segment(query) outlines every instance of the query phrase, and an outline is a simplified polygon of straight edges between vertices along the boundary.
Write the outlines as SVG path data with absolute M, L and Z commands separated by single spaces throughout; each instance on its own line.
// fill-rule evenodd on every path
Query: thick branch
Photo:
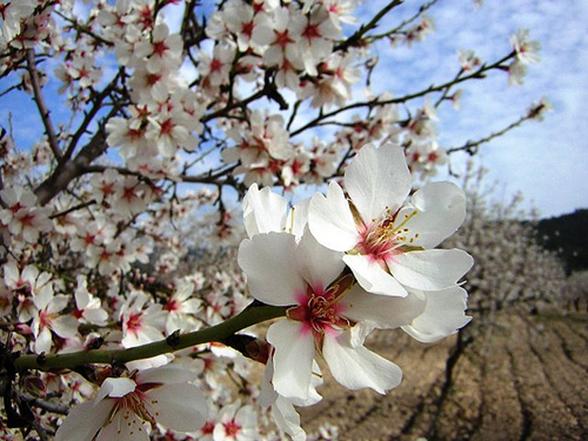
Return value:
M 59 148 L 56 134 L 53 125 L 51 121 L 49 112 L 47 108 L 42 94 L 37 70 L 35 64 L 35 56 L 33 48 L 32 49 L 27 50 L 27 65 L 33 91 L 35 101 L 41 117 L 49 143 L 50 148 L 55 158 L 59 160 L 61 157 L 61 152 Z
M 106 142 L 106 138 L 104 126 L 100 125 L 92 138 L 82 149 L 74 159 L 60 163 L 53 173 L 35 189 L 39 204 L 44 205 L 48 202 L 55 196 L 65 189 L 70 182 L 77 177 L 85 173 L 85 171 L 90 164 L 107 150 L 108 146 Z M 105 122 L 112 116 L 118 112 L 119 107 L 115 105 L 104 119 Z
M 219 324 L 209 328 L 178 336 L 173 334 L 164 340 L 127 349 L 113 350 L 94 350 L 55 355 L 26 355 L 17 357 L 13 363 L 17 370 L 35 369 L 46 371 L 53 369 L 70 369 L 90 363 L 116 364 L 149 358 L 191 347 L 204 343 L 224 340 L 242 329 L 261 322 L 285 315 L 286 308 L 263 305 L 253 303 L 236 316 Z
M 84 170 L 93 160 L 101 155 L 107 148 L 106 138 L 103 129 L 99 129 L 94 135 L 87 145 L 82 149 L 75 159 L 66 162 L 57 167 L 53 173 L 34 190 L 37 196 L 39 205 L 44 205 L 49 202 L 52 198 L 64 190 L 71 181 L 82 174 Z

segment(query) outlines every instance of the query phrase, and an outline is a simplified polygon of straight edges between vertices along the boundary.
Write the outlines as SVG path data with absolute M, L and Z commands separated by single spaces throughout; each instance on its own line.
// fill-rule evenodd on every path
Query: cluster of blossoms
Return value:
M 437 125 L 444 103 L 459 104 L 458 84 L 505 69 L 513 76 L 536 58 L 537 45 L 523 32 L 513 38 L 513 50 L 496 63 L 484 63 L 470 51 L 461 53 L 456 79 L 402 96 L 361 90 L 377 67 L 377 48 L 390 42 L 417 43 L 433 30 L 432 20 L 423 14 L 434 2 L 387 32 L 378 21 L 396 8 L 385 4 L 370 24 L 355 24 L 358 0 L 232 0 L 204 10 L 193 1 L 163 0 L 0 0 L 0 85 L 0 100 L 22 92 L 44 132 L 29 147 L 22 138 L 25 115 L 16 108 L 0 130 L 0 362 L 9 368 L 0 372 L 7 427 L 0 421 L 0 440 L 18 440 L 17 426 L 60 441 L 185 440 L 244 441 L 283 439 L 284 432 L 297 441 L 306 439 L 295 406 L 308 406 L 320 401 L 321 358 L 338 382 L 349 389 L 370 388 L 381 394 L 401 383 L 401 368 L 364 347 L 365 338 L 374 330 L 399 328 L 421 342 L 432 342 L 456 332 L 470 320 L 465 313 L 467 294 L 461 283 L 473 260 L 465 251 L 437 247 L 457 230 L 466 216 L 464 192 L 447 182 L 422 185 L 446 163 L 450 152 L 438 144 Z M 311 184 L 323 192 L 290 207 L 287 198 L 307 195 Z M 540 119 L 548 106 L 540 101 L 524 118 Z M 311 439 L 334 439 L 337 430 L 327 427 Z M 241 328 L 279 316 L 268 328 Z M 248 358 L 264 364 L 263 380 Z M 475 274 L 471 287 L 485 283 Z
M 273 348 L 266 374 L 273 387 L 276 412 L 280 412 L 284 430 L 296 439 L 299 435 L 298 416 L 285 405 L 311 405 L 318 400 L 315 380 L 320 373 L 316 360 L 322 356 L 336 381 L 350 389 L 370 388 L 382 394 L 401 383 L 401 371 L 399 367 L 362 346 L 371 330 L 401 328 L 420 342 L 433 342 L 455 332 L 470 320 L 464 313 L 467 294 L 457 283 L 474 263 L 468 254 L 458 249 L 440 249 L 434 248 L 458 228 L 465 218 L 465 196 L 459 188 L 448 182 L 428 184 L 409 197 L 412 181 L 401 147 L 385 144 L 379 148 L 365 146 L 347 169 L 344 179 L 345 192 L 337 183 L 332 182 L 325 196 L 319 194 L 290 208 L 285 200 L 267 188 L 262 190 L 253 185 L 244 199 L 244 220 L 248 238 L 241 243 L 238 257 L 252 296 L 265 304 L 286 307 L 286 318 L 275 322 L 267 330 L 267 339 Z

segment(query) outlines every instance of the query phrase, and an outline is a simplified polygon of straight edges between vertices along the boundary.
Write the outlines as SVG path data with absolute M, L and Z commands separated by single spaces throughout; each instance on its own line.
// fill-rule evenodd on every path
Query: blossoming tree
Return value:
M 368 86 L 379 63 L 374 51 L 381 45 L 412 45 L 434 30 L 427 14 L 437 1 L 423 3 L 413 16 L 398 16 L 395 27 L 382 25 L 383 18 L 393 17 L 403 0 L 383 1 L 363 22 L 357 18 L 362 6 L 356 0 L 229 0 L 215 4 L 193 0 L 0 0 L 0 98 L 24 93 L 32 98 L 30 108 L 1 123 L 0 221 L 2 230 L 0 299 L 2 342 L 0 354 L 4 417 L 1 439 L 11 440 L 36 432 L 39 438 L 63 441 L 181 439 L 239 440 L 278 439 L 285 433 L 294 440 L 306 439 L 296 408 L 320 402 L 321 370 L 328 369 L 342 387 L 385 393 L 402 382 L 401 368 L 363 346 L 371 331 L 399 328 L 421 342 L 435 342 L 467 325 L 466 294 L 461 282 L 474 262 L 464 250 L 437 248 L 460 227 L 466 216 L 465 192 L 450 182 L 426 182 L 457 152 L 475 153 L 480 145 L 531 119 L 540 119 L 548 106 L 543 100 L 506 128 L 457 147 L 443 148 L 436 140 L 435 120 L 446 104 L 456 105 L 466 82 L 506 73 L 509 83 L 521 84 L 528 65 L 538 60 L 538 45 L 522 30 L 512 37 L 498 60 L 482 60 L 470 49 L 459 54 L 454 78 L 402 95 L 372 94 Z M 45 134 L 31 147 L 19 145 L 12 128 L 26 112 L 36 114 Z M 255 377 L 255 363 L 265 366 L 263 378 Z M 250 326 L 276 318 L 268 328 Z M 240 243 L 237 254 L 223 245 Z

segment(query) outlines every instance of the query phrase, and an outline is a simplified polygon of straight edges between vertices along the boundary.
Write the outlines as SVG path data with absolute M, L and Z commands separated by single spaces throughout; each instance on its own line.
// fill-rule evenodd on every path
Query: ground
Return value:
M 315 406 L 302 410 L 302 423 L 308 434 L 315 432 L 322 423 L 329 422 L 339 427 L 339 441 L 417 440 L 420 436 L 430 440 L 588 440 L 588 315 L 547 312 L 537 315 L 512 310 L 484 317 L 477 317 L 460 337 L 455 336 L 433 345 L 420 344 L 399 331 L 375 334 L 368 344 L 371 348 L 399 365 L 405 374 L 401 385 L 384 397 L 370 391 L 351 392 L 341 387 L 328 375 L 322 391 L 325 399 Z

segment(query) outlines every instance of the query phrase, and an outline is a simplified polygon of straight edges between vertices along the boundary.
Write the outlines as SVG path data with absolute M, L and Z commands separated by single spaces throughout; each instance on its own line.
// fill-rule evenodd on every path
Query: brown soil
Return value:
M 460 337 L 455 336 L 435 345 L 422 345 L 400 332 L 376 333 L 368 344 L 372 349 L 396 363 L 403 369 L 404 379 L 402 385 L 384 397 L 367 390 L 352 392 L 341 387 L 328 375 L 321 391 L 325 399 L 315 406 L 302 410 L 302 422 L 307 433 L 316 432 L 320 425 L 327 422 L 339 426 L 340 441 L 417 440 L 420 436 L 430 440 L 517 440 L 588 440 L 588 315 L 568 315 L 552 312 L 532 317 L 522 312 L 509 312 L 475 320 Z

